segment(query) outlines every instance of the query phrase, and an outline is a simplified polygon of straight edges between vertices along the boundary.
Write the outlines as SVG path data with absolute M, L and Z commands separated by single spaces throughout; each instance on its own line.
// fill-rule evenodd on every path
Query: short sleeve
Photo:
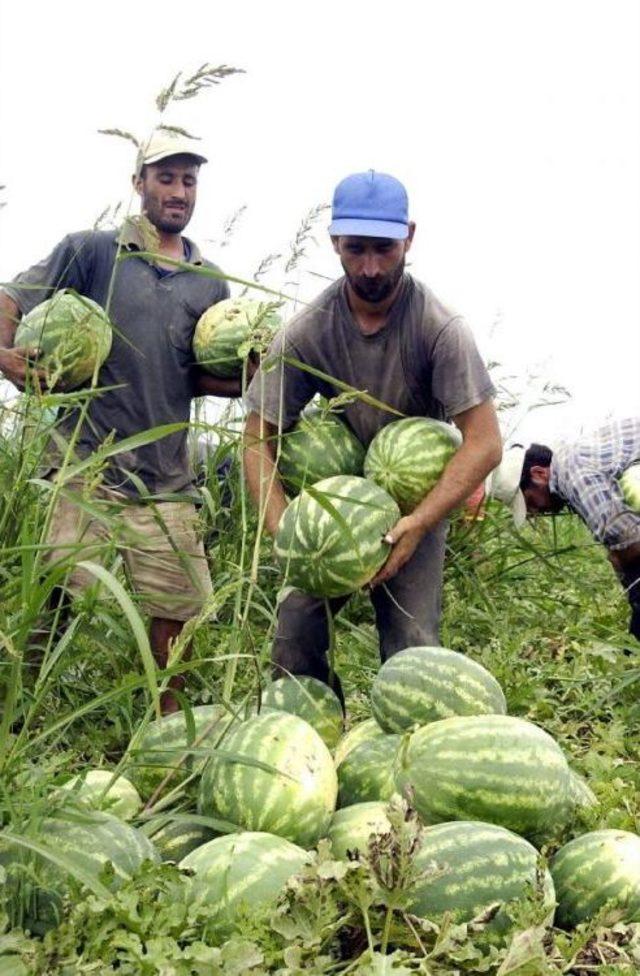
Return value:
M 283 430 L 288 429 L 298 418 L 302 410 L 318 390 L 318 385 L 311 373 L 296 364 L 300 359 L 295 347 L 286 337 L 286 330 L 282 329 L 276 335 L 260 367 L 256 372 L 245 394 L 244 403 L 247 410 L 260 414 L 266 421 Z
M 432 353 L 432 393 L 435 399 L 441 403 L 447 416 L 453 417 L 493 397 L 496 392 L 486 367 L 481 357 L 470 329 L 462 318 L 453 318 L 443 327 L 436 339 Z
M 630 510 L 624 501 L 618 481 L 600 470 L 596 466 L 586 465 L 574 456 L 570 455 L 564 458 L 557 482 L 557 489 L 560 494 L 588 526 L 595 539 L 610 549 L 618 549 L 625 548 L 640 541 L 640 514 Z
M 17 304 L 20 312 L 24 315 L 51 296 L 57 290 L 64 288 L 72 288 L 83 294 L 87 289 L 88 268 L 91 256 L 91 245 L 88 234 L 70 234 L 57 244 L 47 257 L 15 277 L 11 284 L 4 286 L 4 290 Z

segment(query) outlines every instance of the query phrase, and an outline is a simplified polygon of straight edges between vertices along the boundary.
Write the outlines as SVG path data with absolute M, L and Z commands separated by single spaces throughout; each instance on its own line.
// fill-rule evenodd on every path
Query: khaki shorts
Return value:
M 213 591 L 203 544 L 199 537 L 197 511 L 191 502 L 136 503 L 114 489 L 101 486 L 84 493 L 83 482 L 71 481 L 66 484 L 58 496 L 48 532 L 46 561 L 49 565 L 63 561 L 68 564 L 68 574 L 63 584 L 75 597 L 96 583 L 96 577 L 77 563 L 86 559 L 108 567 L 118 552 L 122 555 L 129 580 L 143 610 L 152 617 L 185 621 L 198 614 Z

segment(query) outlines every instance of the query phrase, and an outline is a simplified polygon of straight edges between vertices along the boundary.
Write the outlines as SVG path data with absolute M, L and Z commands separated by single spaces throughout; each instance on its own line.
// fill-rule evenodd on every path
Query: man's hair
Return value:
M 519 488 L 523 490 L 527 489 L 531 484 L 531 468 L 534 466 L 549 467 L 551 463 L 553 454 L 552 450 L 548 447 L 544 445 L 534 443 L 529 446 L 525 453 Z

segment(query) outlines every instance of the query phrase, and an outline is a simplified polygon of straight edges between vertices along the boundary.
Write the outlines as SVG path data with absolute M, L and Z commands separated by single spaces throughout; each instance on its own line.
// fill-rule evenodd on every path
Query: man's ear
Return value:
M 131 180 L 133 188 L 138 195 L 141 195 L 142 191 L 143 179 L 140 174 L 137 173 L 132 175 Z
M 530 479 L 533 484 L 539 487 L 544 487 L 548 486 L 550 478 L 550 467 L 539 465 L 532 465 L 530 472 Z
M 331 240 L 333 248 L 336 253 L 339 253 L 339 236 L 335 236 L 331 235 Z
M 405 240 L 405 254 L 410 250 L 413 240 L 416 228 L 416 222 L 410 221 L 408 225 L 408 236 Z

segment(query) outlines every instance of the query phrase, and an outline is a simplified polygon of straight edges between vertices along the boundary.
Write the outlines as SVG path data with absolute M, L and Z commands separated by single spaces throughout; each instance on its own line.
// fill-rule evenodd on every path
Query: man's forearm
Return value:
M 13 347 L 15 334 L 21 315 L 20 311 L 16 302 L 4 291 L 0 291 L 0 348 L 9 348 Z
M 201 370 L 197 370 L 195 378 L 195 390 L 194 394 L 196 397 L 209 395 L 225 398 L 236 398 L 242 395 L 242 378 L 226 378 L 216 377 Z
M 264 526 L 269 534 L 274 535 L 287 503 L 284 491 L 277 473 L 275 448 L 277 429 L 272 425 L 262 420 L 258 414 L 251 413 L 246 422 L 243 441 L 244 447 L 243 458 L 245 479 L 250 493 L 260 513 L 264 512 Z

